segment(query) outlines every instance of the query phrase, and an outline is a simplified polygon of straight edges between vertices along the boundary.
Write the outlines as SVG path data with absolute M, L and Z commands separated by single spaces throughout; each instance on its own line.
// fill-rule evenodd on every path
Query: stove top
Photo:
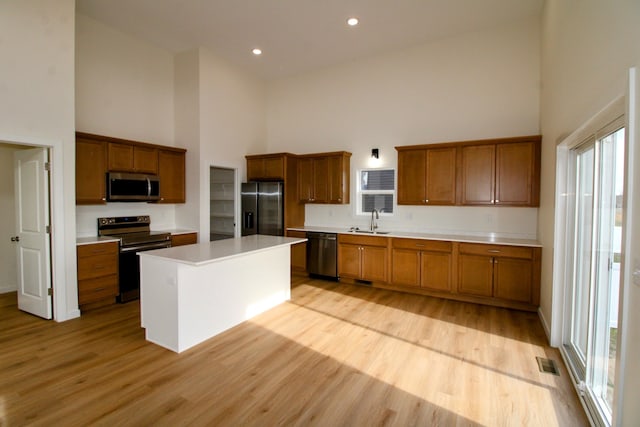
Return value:
M 98 218 L 98 236 L 109 236 L 121 239 L 121 246 L 128 246 L 152 243 L 165 242 L 170 240 L 170 233 L 150 230 L 150 218 L 147 214 L 142 216 L 114 217 Z

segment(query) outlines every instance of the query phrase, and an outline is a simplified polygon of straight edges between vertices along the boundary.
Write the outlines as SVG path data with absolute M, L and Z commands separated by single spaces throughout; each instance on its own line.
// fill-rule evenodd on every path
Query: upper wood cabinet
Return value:
M 286 153 L 276 153 L 278 154 L 256 155 L 246 156 L 247 164 L 247 181 L 273 180 L 285 180 L 285 173 Z
M 151 144 L 79 132 L 76 132 L 76 204 L 99 204 L 106 203 L 106 172 L 132 172 L 153 174 L 160 176 L 160 203 L 185 203 L 185 149 Z
M 76 141 L 76 204 L 106 204 L 106 172 L 107 152 L 106 143 L 102 141 L 78 137 Z
M 480 205 L 503 206 L 539 206 L 540 156 L 540 136 L 521 137 L 415 146 L 397 147 L 398 155 L 398 204 L 413 205 Z
M 109 171 L 117 171 L 158 174 L 158 149 L 150 147 L 119 143 L 110 142 L 108 145 L 108 167 Z
M 499 140 L 494 143 L 474 143 L 460 148 L 459 176 L 460 180 L 460 204 L 465 205 L 529 206 L 539 206 L 540 156 L 540 137 L 523 137 Z
M 351 153 L 343 152 L 326 153 L 306 155 L 298 157 L 298 198 L 300 202 L 307 203 L 320 203 L 343 204 L 349 203 L 349 194 L 350 160 Z
M 158 160 L 160 184 L 160 198 L 159 203 L 185 203 L 186 199 L 185 182 L 185 161 L 186 153 L 182 149 L 181 151 L 160 149 L 158 152 Z
M 456 201 L 456 147 L 405 149 L 401 147 L 396 147 L 398 151 L 398 204 L 405 205 L 454 205 Z

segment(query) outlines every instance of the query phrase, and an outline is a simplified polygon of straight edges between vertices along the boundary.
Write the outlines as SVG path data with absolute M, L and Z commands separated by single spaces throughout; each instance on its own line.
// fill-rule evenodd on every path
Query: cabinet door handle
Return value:
M 495 203 L 499 203 L 500 202 L 497 198 L 495 201 Z
M 425 199 L 425 203 L 429 203 L 429 199 Z
M 502 251 L 494 249 L 491 249 L 487 251 L 490 253 L 499 253 Z
M 416 247 L 423 247 L 426 245 L 422 244 L 416 244 Z

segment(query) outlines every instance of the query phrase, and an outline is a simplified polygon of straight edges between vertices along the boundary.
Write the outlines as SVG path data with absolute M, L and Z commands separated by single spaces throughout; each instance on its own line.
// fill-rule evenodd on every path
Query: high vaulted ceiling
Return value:
M 279 78 L 383 52 L 419 44 L 457 34 L 480 30 L 540 15 L 544 0 L 76 0 L 77 11 L 115 28 L 173 52 L 178 52 L 203 47 L 229 62 L 265 79 Z M 346 26 L 346 19 L 352 16 L 359 18 L 360 24 L 355 27 Z M 255 56 L 250 52 L 255 46 L 263 50 L 262 56 Z

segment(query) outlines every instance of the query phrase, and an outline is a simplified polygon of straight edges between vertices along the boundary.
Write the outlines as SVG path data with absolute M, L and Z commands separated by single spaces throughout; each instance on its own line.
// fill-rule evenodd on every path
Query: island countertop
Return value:
M 142 257 L 152 257 L 195 266 L 199 266 L 245 255 L 252 252 L 257 252 L 267 250 L 275 247 L 295 244 L 304 242 L 307 239 L 265 235 L 252 235 L 239 238 L 220 240 L 209 242 L 203 242 L 196 244 L 139 252 L 138 255 Z

